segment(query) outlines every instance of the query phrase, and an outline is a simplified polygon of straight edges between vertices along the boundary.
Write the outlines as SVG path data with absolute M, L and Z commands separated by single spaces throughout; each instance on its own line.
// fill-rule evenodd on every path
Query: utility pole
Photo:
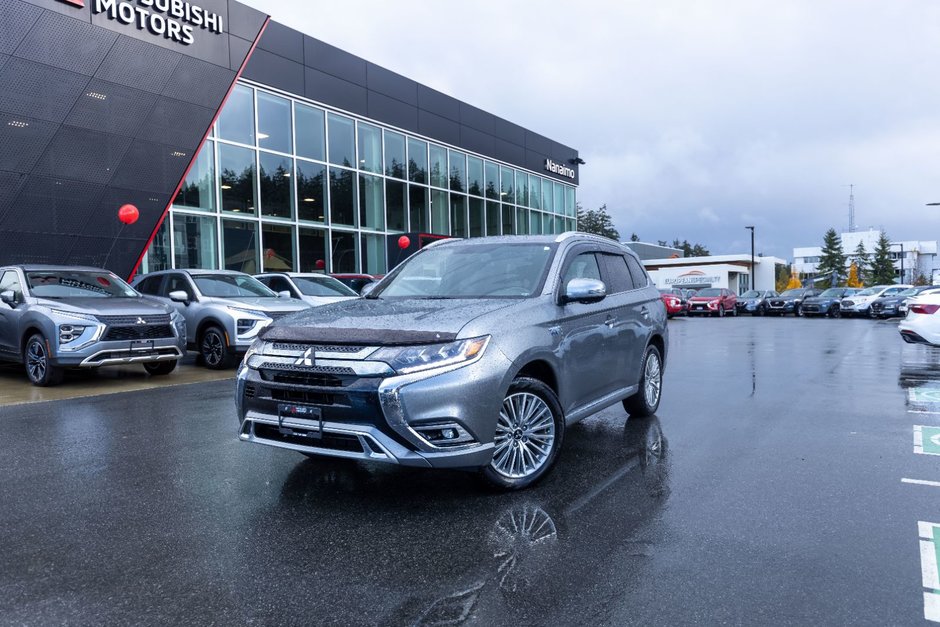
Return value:
M 854 184 L 849 184 L 850 191 L 848 207 L 849 227 L 849 232 L 854 233 L 856 229 L 855 218 L 854 193 Z
M 750 289 L 756 289 L 756 274 L 754 264 L 755 266 L 755 255 L 754 236 L 755 226 L 746 226 L 745 228 L 751 230 L 751 263 L 750 270 L 751 274 L 750 281 Z

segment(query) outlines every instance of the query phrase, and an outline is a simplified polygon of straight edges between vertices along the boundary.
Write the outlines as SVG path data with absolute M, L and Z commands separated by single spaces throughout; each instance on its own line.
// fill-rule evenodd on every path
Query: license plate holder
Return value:
M 318 407 L 291 403 L 278 403 L 278 430 L 283 435 L 307 437 L 313 439 L 322 439 L 323 429 L 322 409 Z
M 129 348 L 132 351 L 150 351 L 154 349 L 154 340 L 131 340 Z

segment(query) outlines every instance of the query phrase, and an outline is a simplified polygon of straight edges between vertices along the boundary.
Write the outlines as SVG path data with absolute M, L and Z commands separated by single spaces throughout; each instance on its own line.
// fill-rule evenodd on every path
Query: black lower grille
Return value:
M 280 442 L 304 446 L 358 453 L 363 453 L 364 451 L 358 437 L 349 435 L 325 433 L 320 437 L 313 437 L 318 433 L 299 429 L 281 429 L 276 426 L 259 423 L 255 423 L 255 435 L 259 438 Z
M 309 386 L 314 387 L 344 387 L 344 382 L 342 378 L 334 375 L 299 371 L 271 370 L 264 369 L 260 370 L 262 378 L 266 381 L 288 384 Z
M 270 398 L 274 400 L 317 405 L 322 406 L 329 406 L 339 403 L 344 405 L 348 405 L 348 399 L 346 395 L 315 391 L 292 389 L 286 389 L 274 388 L 270 390 Z
M 115 326 L 108 329 L 103 338 L 104 341 L 141 340 L 171 338 L 173 337 L 172 327 L 168 324 L 164 325 Z

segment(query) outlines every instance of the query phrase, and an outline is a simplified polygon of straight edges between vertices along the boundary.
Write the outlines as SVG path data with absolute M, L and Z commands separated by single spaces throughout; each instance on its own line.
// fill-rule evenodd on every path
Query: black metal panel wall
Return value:
M 568 183 L 578 183 L 578 154 L 576 150 L 512 123 L 278 23 L 270 22 L 245 70 L 245 78 L 416 133 L 525 168 Z M 573 179 L 544 170 L 546 158 L 573 169 L 577 175 Z
M 221 34 L 197 31 L 193 45 L 187 46 L 92 12 L 91 1 L 81 8 L 58 0 L 1 0 L 0 5 L 0 264 L 26 262 L 102 265 L 125 277 L 132 271 L 267 17 L 233 0 L 201 0 L 196 4 L 223 17 L 225 27 Z M 140 210 L 139 222 L 123 228 L 116 217 L 119 206 L 131 202 Z

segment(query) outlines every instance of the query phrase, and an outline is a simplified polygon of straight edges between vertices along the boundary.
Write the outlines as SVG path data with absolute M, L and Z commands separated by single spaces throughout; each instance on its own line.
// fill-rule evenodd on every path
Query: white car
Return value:
M 840 309 L 842 316 L 869 316 L 871 304 L 874 300 L 880 297 L 893 295 L 912 287 L 911 285 L 880 285 L 870 287 L 862 290 L 842 300 L 840 304 Z
M 258 280 L 275 292 L 289 292 L 292 297 L 302 300 L 313 306 L 318 306 L 341 301 L 359 298 L 359 294 L 338 280 L 325 274 L 319 273 L 271 272 L 254 275 Z
M 903 340 L 908 343 L 914 343 L 927 344 L 933 346 L 940 346 L 940 305 L 940 293 L 921 294 L 909 300 L 907 317 L 899 323 L 899 331 Z

